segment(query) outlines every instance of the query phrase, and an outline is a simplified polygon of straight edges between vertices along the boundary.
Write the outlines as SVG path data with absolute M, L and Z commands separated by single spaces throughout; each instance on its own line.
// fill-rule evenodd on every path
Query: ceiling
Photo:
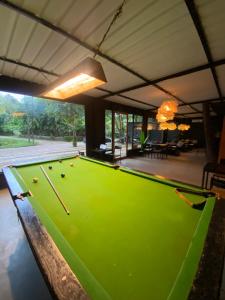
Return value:
M 103 66 L 108 82 L 100 88 L 86 92 L 87 95 L 144 109 L 155 109 L 166 99 L 176 99 L 180 105 L 179 110 L 180 116 L 195 117 L 201 116 L 202 110 L 202 103 L 206 101 L 216 102 L 225 100 L 225 0 L 138 0 L 126 0 L 122 14 L 114 24 L 97 54 L 96 59 L 100 61 Z M 0 74 L 40 84 L 47 85 L 54 80 L 72 69 L 87 56 L 93 56 L 98 44 L 101 40 L 122 0 L 38 0 L 0 0 Z

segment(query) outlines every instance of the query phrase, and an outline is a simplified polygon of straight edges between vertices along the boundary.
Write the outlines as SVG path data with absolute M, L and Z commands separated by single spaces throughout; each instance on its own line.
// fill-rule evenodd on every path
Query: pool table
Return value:
M 156 300 L 184 300 L 188 298 L 197 271 L 214 206 L 215 198 L 214 194 L 195 187 L 164 179 L 119 166 L 98 161 L 85 157 L 78 156 L 54 161 L 38 162 L 26 165 L 3 167 L 3 172 L 23 226 L 34 254 L 53 295 L 56 299 L 131 300 L 151 299 Z

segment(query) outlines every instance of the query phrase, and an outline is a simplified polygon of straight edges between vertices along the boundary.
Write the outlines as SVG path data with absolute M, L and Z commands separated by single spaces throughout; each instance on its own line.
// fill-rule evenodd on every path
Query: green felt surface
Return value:
M 29 198 L 36 212 L 82 284 L 92 299 L 136 300 L 145 299 L 164 300 L 168 299 L 181 300 L 186 299 L 201 253 L 208 225 L 213 207 L 213 198 L 208 199 L 204 211 L 193 209 L 178 197 L 173 186 L 148 179 L 137 176 L 129 172 L 124 172 L 80 158 L 65 159 L 61 162 L 49 162 L 41 164 L 45 170 L 70 211 L 70 216 L 67 215 L 40 168 L 40 164 L 20 167 L 12 169 L 17 179 L 25 189 L 30 189 L 34 196 Z M 197 202 L 205 199 L 195 195 L 186 195 L 190 201 Z M 38 183 L 31 182 L 34 177 L 38 177 Z M 61 178 L 61 173 L 65 173 L 65 178 Z M 47 169 L 50 164 L 53 170 Z M 71 161 L 75 166 L 70 166 Z

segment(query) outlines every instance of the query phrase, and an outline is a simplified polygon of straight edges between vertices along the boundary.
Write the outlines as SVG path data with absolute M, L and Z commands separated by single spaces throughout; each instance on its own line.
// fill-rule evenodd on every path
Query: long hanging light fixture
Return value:
M 75 67 L 75 69 L 69 72 L 48 86 L 46 90 L 42 92 L 40 96 L 47 98 L 62 100 L 66 99 L 86 91 L 94 88 L 107 82 L 102 66 L 99 62 L 92 58 L 88 57 Z
M 93 58 L 88 57 L 78 65 L 75 68 L 75 69 L 69 72 L 48 86 L 40 95 L 42 97 L 54 99 L 59 100 L 64 100 L 76 95 L 97 87 L 107 82 L 103 69 L 100 62 L 96 61 L 95 58 L 99 51 L 109 32 L 115 21 L 119 18 L 122 13 L 123 8 L 125 4 L 126 0 L 124 0 L 121 4 L 117 9 L 102 39 L 99 44 L 98 44 Z

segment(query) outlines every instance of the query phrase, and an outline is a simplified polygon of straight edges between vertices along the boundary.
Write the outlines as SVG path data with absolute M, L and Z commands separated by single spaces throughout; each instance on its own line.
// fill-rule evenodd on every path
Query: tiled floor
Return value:
M 201 151 L 196 151 L 181 153 L 181 156 L 168 156 L 168 158 L 162 159 L 153 158 L 145 157 L 139 157 L 129 158 L 121 160 L 121 165 L 131 168 L 149 173 L 154 174 L 160 175 L 170 179 L 181 181 L 185 183 L 201 186 L 202 174 L 203 167 L 206 162 L 205 153 L 202 149 Z

